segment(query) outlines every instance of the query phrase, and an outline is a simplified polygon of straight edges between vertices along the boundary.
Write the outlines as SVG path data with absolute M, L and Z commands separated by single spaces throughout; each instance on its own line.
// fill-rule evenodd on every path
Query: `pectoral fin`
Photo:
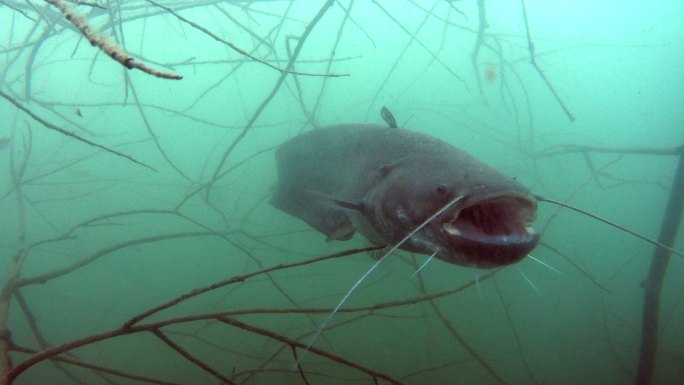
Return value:
M 354 210 L 360 212 L 365 212 L 365 204 L 361 201 L 352 201 L 338 198 L 332 195 L 316 191 L 306 190 L 306 193 L 311 195 L 315 197 L 323 198 L 340 207 L 346 209 Z
M 339 240 L 349 240 L 353 235 L 355 230 L 349 217 L 349 212 L 346 208 L 342 208 L 334 199 L 329 199 L 323 194 L 312 194 L 300 190 L 283 188 L 281 187 L 276 192 L 271 202 L 272 205 L 290 214 L 303 220 L 320 232 L 326 235 L 326 241 Z

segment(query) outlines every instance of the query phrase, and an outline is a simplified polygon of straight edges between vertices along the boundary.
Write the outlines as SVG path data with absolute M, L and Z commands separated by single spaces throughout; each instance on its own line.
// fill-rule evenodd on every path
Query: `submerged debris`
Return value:
M 11 144 L 11 138 L 0 138 L 0 151 L 8 148 Z

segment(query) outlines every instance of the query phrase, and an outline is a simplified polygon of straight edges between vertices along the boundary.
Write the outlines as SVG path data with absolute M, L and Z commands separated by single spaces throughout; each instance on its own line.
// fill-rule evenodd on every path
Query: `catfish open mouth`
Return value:
M 461 208 L 443 222 L 442 227 L 451 248 L 466 258 L 468 264 L 478 267 L 492 267 L 510 264 L 518 261 L 525 257 L 539 242 L 539 234 L 532 229 L 531 224 L 535 217 L 536 207 L 536 200 L 526 195 L 518 194 L 508 194 L 490 197 L 472 202 Z

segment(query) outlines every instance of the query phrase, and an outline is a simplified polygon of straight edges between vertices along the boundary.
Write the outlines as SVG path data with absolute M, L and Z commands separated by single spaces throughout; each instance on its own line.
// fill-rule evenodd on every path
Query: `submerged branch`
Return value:
M 232 317 L 239 315 L 254 314 L 323 314 L 331 312 L 330 308 L 314 308 L 264 309 L 254 308 L 252 309 L 227 311 L 214 313 L 177 317 L 146 324 L 134 325 L 131 320 L 119 328 L 98 334 L 94 334 L 37 352 L 20 363 L 7 373 L 3 379 L 5 384 L 10 384 L 22 373 L 33 366 L 46 360 L 58 358 L 62 354 L 82 347 L 111 339 L 143 333 L 151 332 L 158 336 L 157 332 L 164 327 L 200 321 L 216 320 L 252 333 L 280 341 L 286 345 L 302 349 L 306 348 L 306 344 L 281 335 L 273 331 L 246 324 Z M 474 280 L 455 288 L 431 294 L 427 294 L 411 298 L 387 302 L 361 307 L 342 309 L 341 313 L 364 313 L 371 314 L 378 310 L 411 305 L 459 293 L 475 284 Z M 382 379 L 394 384 L 402 383 L 388 375 L 373 370 L 350 361 L 343 357 L 318 348 L 310 347 L 308 351 L 337 363 L 365 373 L 375 378 Z M 279 265 L 225 281 L 242 282 L 244 277 L 265 273 L 269 271 L 308 264 L 326 259 L 342 256 L 344 252 L 336 255 L 319 257 L 307 261 L 284 265 Z M 490 278 L 499 270 L 494 270 L 480 277 L 480 281 Z M 198 363 L 206 365 L 203 361 L 193 357 Z
M 521 0 L 522 9 L 527 38 L 528 48 L 530 56 L 530 62 L 539 75 L 545 83 L 571 122 L 575 122 L 575 117 L 569 109 L 565 104 L 553 86 L 536 61 L 535 52 L 535 47 L 532 41 L 528 19 L 526 10 L 525 1 Z
M 540 242 L 539 245 L 548 249 L 560 256 L 573 267 L 584 276 L 592 282 L 595 286 L 604 291 L 611 294 L 615 293 L 603 284 L 588 271 L 582 267 L 566 254 L 559 249 L 548 244 L 544 242 Z
M 71 22 L 87 39 L 93 46 L 96 46 L 117 62 L 129 69 L 135 68 L 156 77 L 167 79 L 178 80 L 182 79 L 182 76 L 166 72 L 156 70 L 137 60 L 125 52 L 123 48 L 110 41 L 101 34 L 93 30 L 83 15 L 76 11 L 72 6 L 61 0 L 44 0 L 57 7 L 67 20 Z
M 286 264 L 282 264 L 268 268 L 265 268 L 255 272 L 232 277 L 205 287 L 195 289 L 172 300 L 151 309 L 130 319 L 124 326 L 126 329 L 132 327 L 144 319 L 163 310 L 170 308 L 186 300 L 231 284 L 245 281 L 250 278 L 275 271 L 288 269 L 318 262 L 325 260 L 338 258 L 372 250 L 377 250 L 378 246 L 361 249 L 353 249 L 340 252 L 329 255 L 317 257 L 303 261 Z
M 179 383 L 137 375 L 114 369 L 104 366 L 87 363 L 77 359 L 61 356 L 54 356 L 49 358 L 50 360 L 87 369 L 100 373 L 145 383 L 163 385 L 182 385 Z M 39 353 L 36 350 L 14 344 L 12 347 L 12 351 L 33 355 Z
M 651 383 L 656 364 L 656 355 L 658 351 L 658 339 L 661 293 L 670 258 L 674 251 L 669 247 L 656 247 L 653 252 L 649 273 L 642 285 L 644 292 L 644 301 L 642 313 L 642 327 L 640 356 L 637 374 L 634 381 L 634 385 L 647 385 Z M 658 237 L 658 244 L 662 245 L 673 246 L 680 228 L 684 206 L 684 155 L 680 155 L 676 174 L 674 179 Z
M 158 329 L 153 329 L 151 332 L 163 342 L 170 348 L 175 351 L 188 361 L 192 363 L 221 381 L 230 385 L 238 385 L 227 377 L 223 375 L 218 371 L 214 369 L 200 359 L 192 355 L 192 354 L 169 338 L 163 332 Z
M 432 58 L 436 62 L 457 80 L 461 82 L 467 90 L 468 86 L 464 79 L 460 76 L 446 63 L 441 59 L 424 43 L 419 39 L 412 33 L 394 16 L 381 5 L 377 0 L 373 0 L 373 2 L 377 8 L 378 8 L 391 20 L 407 35 L 411 38 L 411 41 L 414 41 L 423 48 L 423 50 L 429 54 Z M 429 13 L 426 17 L 430 15 Z
M 149 3 L 166 11 L 178 19 L 209 36 L 213 39 L 229 47 L 241 55 L 275 70 L 281 73 L 301 75 L 304 76 L 331 77 L 337 77 L 350 76 L 347 74 L 335 74 L 327 73 L 323 74 L 299 72 L 291 70 L 291 66 L 288 65 L 285 69 L 280 68 L 266 61 L 256 57 L 244 50 L 240 48 L 233 43 L 224 39 L 213 33 L 206 28 L 198 24 L 193 22 L 177 13 L 172 9 L 157 2 L 152 0 L 144 0 Z
M 346 359 L 338 355 L 333 354 L 318 348 L 305 346 L 305 344 L 269 330 L 250 325 L 232 318 L 222 317 L 217 319 L 227 324 L 255 334 L 261 335 L 276 340 L 293 348 L 297 348 L 306 350 L 312 353 L 343 365 L 363 372 L 369 375 L 376 381 L 382 379 L 392 384 L 401 385 L 402 383 L 390 376 L 353 362 Z
M 485 30 L 488 26 L 486 16 L 486 9 L 484 0 L 477 0 L 478 18 L 478 29 L 475 44 L 471 56 L 471 63 L 474 73 L 480 96 L 484 98 L 484 92 L 481 79 L 479 75 L 478 66 L 478 61 L 481 47 L 482 47 L 484 42 Z
M 543 157 L 579 153 L 598 153 L 619 154 L 642 155 L 664 155 L 668 156 L 673 155 L 681 155 L 684 151 L 684 146 L 682 145 L 675 147 L 664 148 L 650 147 L 605 147 L 582 145 L 577 145 L 569 144 L 567 145 L 560 145 L 550 147 L 540 152 L 539 156 Z
M 271 91 L 260 104 L 242 131 L 241 131 L 224 152 L 212 175 L 209 187 L 220 178 L 221 172 L 228 157 L 252 128 L 263 112 L 273 99 L 280 89 L 289 72 L 282 72 L 276 82 Z M 298 43 L 294 50 L 286 67 L 287 71 L 291 70 L 294 66 L 301 51 L 310 34 L 333 4 L 333 0 L 328 0 L 323 5 L 315 16 L 311 20 L 299 38 Z M 209 190 L 207 187 L 207 202 L 209 199 Z
M 156 169 L 146 164 L 139 161 L 128 155 L 122 153 L 100 144 L 93 142 L 74 133 L 66 130 L 46 121 L 21 104 L 9 95 L 1 91 L 0 92 L 0 96 L 8 101 L 16 107 L 47 128 L 58 132 L 90 146 L 98 148 L 115 155 L 129 160 L 137 164 L 157 172 Z

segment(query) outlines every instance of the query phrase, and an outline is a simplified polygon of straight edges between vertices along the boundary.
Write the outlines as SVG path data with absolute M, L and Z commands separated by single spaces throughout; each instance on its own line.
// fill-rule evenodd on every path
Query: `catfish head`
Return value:
M 397 242 L 436 213 L 443 211 L 409 238 L 401 247 L 406 250 L 435 256 L 446 262 L 470 267 L 489 268 L 515 263 L 525 257 L 538 244 L 540 236 L 531 228 L 531 223 L 535 218 L 536 200 L 523 186 L 463 151 L 454 148 L 455 151 L 410 154 L 392 164 L 381 167 L 378 177 L 364 200 L 362 217 L 366 223 L 359 227 L 366 237 L 377 243 L 393 244 Z

